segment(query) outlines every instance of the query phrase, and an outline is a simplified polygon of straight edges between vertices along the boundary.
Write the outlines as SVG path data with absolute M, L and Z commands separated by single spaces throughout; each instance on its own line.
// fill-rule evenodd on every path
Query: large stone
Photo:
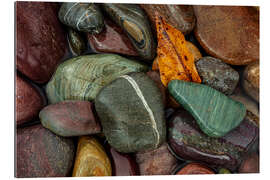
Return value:
M 169 144 L 175 155 L 181 159 L 189 160 L 198 161 L 206 163 L 212 167 L 220 167 L 227 168 L 233 171 L 237 169 L 243 159 L 252 149 L 252 147 L 258 143 L 259 130 L 257 125 L 252 121 L 246 119 L 235 129 L 226 135 L 220 138 L 216 138 L 210 137 L 204 134 L 199 128 L 195 120 L 187 111 L 182 110 L 175 113 L 170 120 L 168 130 L 169 130 L 168 135 Z
M 179 80 L 171 80 L 168 86 L 169 91 L 177 101 L 179 103 L 188 111 L 189 111 L 196 120 L 202 131 L 209 136 L 214 137 L 220 137 L 225 135 L 240 124 L 246 114 L 246 110 L 245 106 L 241 103 L 233 100 L 220 92 L 208 86 L 196 83 L 191 82 L 187 82 Z
M 38 112 L 42 109 L 46 102 L 46 100 L 43 94 L 41 94 L 41 91 L 22 78 L 18 75 L 16 75 L 16 125 L 20 125 L 24 123 L 28 122 L 32 120 L 36 117 L 38 117 Z
M 94 137 L 86 136 L 81 136 L 79 139 L 78 144 L 75 162 L 72 176 L 74 177 L 95 176 L 110 176 L 112 175 L 112 171 L 110 161 L 102 146 Z
M 44 83 L 49 81 L 57 66 L 67 51 L 66 38 L 65 33 L 58 19 L 57 14 L 59 8 L 56 3 L 40 2 L 16 2 L 16 68 L 25 75 L 32 80 L 38 83 Z
M 148 67 L 144 65 L 134 61 L 125 58 L 115 54 L 98 54 L 92 55 L 79 56 L 66 61 L 59 65 L 54 75 L 50 81 L 47 85 L 46 90 L 47 96 L 50 103 L 55 103 L 66 100 L 93 100 L 101 88 L 120 76 L 128 73 L 133 72 L 147 71 Z
M 136 156 L 136 160 L 139 166 L 140 171 L 140 175 L 170 175 L 177 165 L 177 159 L 172 155 L 168 149 L 168 145 L 169 144 L 165 143 L 163 145 L 156 149 L 150 151 L 137 153 Z
M 199 74 L 202 79 L 202 83 L 207 85 L 227 95 L 228 95 L 232 94 L 239 80 L 239 76 L 238 72 L 220 60 L 209 56 L 202 58 L 195 63 L 196 65 L 197 70 Z
M 57 136 L 48 130 L 43 127 L 39 124 L 24 128 L 18 128 L 16 138 L 16 148 L 17 146 L 16 155 L 16 178 L 23 177 L 23 178 L 30 177 L 61 177 L 68 176 L 72 167 L 75 153 L 75 148 L 74 143 L 72 139 L 65 138 Z
M 210 55 L 214 57 L 218 58 L 222 60 L 226 63 L 234 65 L 245 65 L 255 61 L 259 60 L 259 14 L 256 10 L 251 7 L 239 6 L 197 6 L 193 6 L 197 21 L 194 32 L 197 39 L 206 52 Z
M 157 148 L 165 141 L 166 133 L 166 127 L 164 115 L 164 106 L 162 102 L 162 95 L 155 82 L 148 77 L 145 73 L 133 73 L 121 76 L 108 85 L 103 88 L 97 96 L 95 100 L 95 106 L 102 125 L 103 131 L 109 144 L 116 150 L 120 152 L 126 152 L 124 153 L 143 151 Z
M 183 167 L 177 172 L 176 171 L 176 175 L 195 174 L 215 174 L 215 172 L 213 170 L 206 166 L 202 164 L 198 163 L 190 163 L 188 164 Z
M 138 56 L 137 52 L 133 46 L 130 40 L 121 28 L 114 23 L 110 20 L 109 19 L 105 19 L 105 26 L 104 30 L 100 33 L 98 34 L 93 34 L 87 33 L 88 41 L 92 49 L 97 52 L 113 53 L 117 53 L 127 55 L 134 56 Z
M 93 111 L 93 104 L 88 101 L 65 101 L 54 104 L 52 104 L 42 109 L 39 114 L 40 119 L 43 126 L 58 135 L 66 137 L 73 136 L 77 136 L 95 134 L 101 132 L 101 128 L 99 123 L 95 117 Z

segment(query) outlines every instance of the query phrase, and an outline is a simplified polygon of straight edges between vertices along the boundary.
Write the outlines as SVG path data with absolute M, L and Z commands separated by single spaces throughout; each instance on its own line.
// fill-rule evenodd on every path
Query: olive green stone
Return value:
M 220 168 L 218 172 L 218 174 L 231 174 L 231 173 L 228 169 L 224 168 Z
M 182 81 L 180 80 L 171 80 L 168 86 L 169 91 L 177 101 L 179 103 L 188 111 L 189 111 L 196 120 L 200 128 L 203 132 L 209 136 L 214 137 L 222 137 L 233 129 L 237 127 L 242 121 L 246 114 L 246 108 L 242 103 L 235 101 L 216 90 L 208 86 L 196 83 Z
M 55 103 L 66 100 L 93 100 L 101 88 L 120 76 L 128 73 L 133 72 L 147 71 L 148 67 L 144 65 L 139 63 L 114 54 L 97 54 L 95 55 L 88 55 L 75 57 L 59 65 L 55 73 L 52 78 L 49 82 L 46 87 L 46 92 L 48 99 L 50 103 Z

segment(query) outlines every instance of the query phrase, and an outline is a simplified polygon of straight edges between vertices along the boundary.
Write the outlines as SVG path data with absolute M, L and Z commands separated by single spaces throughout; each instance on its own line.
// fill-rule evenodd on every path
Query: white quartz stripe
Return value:
M 156 135 L 157 141 L 156 146 L 155 144 L 156 148 L 159 142 L 160 137 L 158 132 L 156 123 L 154 117 L 152 110 L 151 110 L 146 101 L 138 85 L 135 81 L 135 80 L 131 78 L 131 77 L 127 75 L 122 75 L 124 76 L 119 76 L 126 79 L 130 83 L 141 100 L 147 111 L 149 115 L 151 122 L 152 128 L 153 128 Z
M 72 8 L 76 6 L 79 2 L 75 3 L 68 9 L 68 10 L 65 15 L 63 19 L 65 20 L 63 21 L 66 21 L 66 17 L 69 12 L 70 12 Z

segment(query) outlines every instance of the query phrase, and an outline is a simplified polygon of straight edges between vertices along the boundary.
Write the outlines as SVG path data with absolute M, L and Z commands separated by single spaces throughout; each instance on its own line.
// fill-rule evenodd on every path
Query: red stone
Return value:
M 193 6 L 194 12 L 197 19 L 197 23 L 194 32 L 197 39 L 206 52 L 210 55 L 217 58 L 222 60 L 226 63 L 234 65 L 245 65 L 255 61 L 259 60 L 259 13 L 255 9 L 251 7 L 237 6 Z
M 67 43 L 65 33 L 62 26 L 59 21 L 57 16 L 58 12 L 58 4 L 54 3 L 42 2 L 16 2 L 16 68 L 22 73 L 32 80 L 38 83 L 44 83 L 49 81 L 57 66 L 67 51 Z
M 214 171 L 207 167 L 201 164 L 197 163 L 189 163 L 177 172 L 176 175 L 192 174 L 215 174 Z
M 94 34 L 87 33 L 88 41 L 92 49 L 97 52 L 114 53 L 118 53 L 126 55 L 134 56 L 138 56 L 138 54 L 128 37 L 127 37 L 122 29 L 117 25 L 108 19 L 105 19 L 105 27 L 103 31 L 101 33 L 93 35 Z
M 38 114 L 40 110 L 44 107 L 45 103 L 46 103 L 45 98 L 38 89 L 22 78 L 17 75 L 16 76 L 16 124 L 19 125 L 32 120 L 36 117 L 38 117 Z
M 239 168 L 239 173 L 259 173 L 259 157 L 257 153 L 252 153 L 254 154 L 249 155 L 241 164 Z

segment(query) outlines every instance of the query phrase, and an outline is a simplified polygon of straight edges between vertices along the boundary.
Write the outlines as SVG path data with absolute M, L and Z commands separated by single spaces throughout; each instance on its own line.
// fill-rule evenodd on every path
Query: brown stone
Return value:
M 20 76 L 16 75 L 16 124 L 19 125 L 32 120 L 36 117 L 38 117 L 38 114 L 45 104 L 46 103 L 45 98 L 38 89 L 22 78 Z
M 16 2 L 16 68 L 22 73 L 32 80 L 38 83 L 43 83 L 48 82 L 55 70 L 56 66 L 60 63 L 61 59 L 67 51 L 66 38 L 65 33 L 59 21 L 57 16 L 58 10 L 58 4 L 54 3 L 42 2 Z
M 172 155 L 168 149 L 168 145 L 169 144 L 165 143 L 163 145 L 156 149 L 151 151 L 137 153 L 136 156 L 136 160 L 139 166 L 140 174 L 143 175 L 170 175 L 177 165 L 177 159 Z
M 259 157 L 257 153 L 254 153 L 252 154 L 245 159 L 241 164 L 239 168 L 239 173 L 259 173 Z
M 23 177 L 63 177 L 68 176 L 72 167 L 73 162 L 75 153 L 75 148 L 74 143 L 72 139 L 65 138 L 57 136 L 48 130 L 42 127 L 41 124 L 39 124 L 28 127 L 22 128 L 17 128 L 16 143 L 16 178 Z
M 106 20 L 104 21 L 105 25 L 104 29 L 101 33 L 97 34 L 93 34 L 87 33 L 88 41 L 92 49 L 97 52 L 113 53 L 117 53 L 127 55 L 134 56 L 138 56 L 137 52 L 133 46 L 130 40 L 124 32 L 119 26 L 108 19 L 104 19 Z
M 194 31 L 197 39 L 206 52 L 210 55 L 217 58 L 222 60 L 226 63 L 234 65 L 245 65 L 255 61 L 259 60 L 259 14 L 254 8 L 241 6 L 193 6 L 194 12 L 197 19 L 197 23 Z
M 215 174 L 214 171 L 207 167 L 201 164 L 197 163 L 189 163 L 177 172 L 176 175 L 192 174 Z
M 112 175 L 112 171 L 110 161 L 105 152 L 103 147 L 100 144 L 94 137 L 86 136 L 81 136 L 79 139 L 78 144 L 75 162 L 72 176 L 74 177 L 95 176 L 110 176 Z
M 186 5 L 175 5 L 149 4 L 141 4 L 140 6 L 144 9 L 148 16 L 151 22 L 152 27 L 156 35 L 155 20 L 155 11 L 156 11 L 165 19 L 167 23 L 173 26 L 179 30 L 184 34 L 186 34 L 190 33 L 193 29 L 195 25 L 195 18 L 192 6 Z
M 75 136 L 87 135 L 99 133 L 101 132 L 101 127 L 99 123 L 95 117 L 93 111 L 94 108 L 92 103 L 88 101 L 74 101 L 68 100 L 70 101 L 64 101 L 54 104 L 47 106 L 40 111 L 39 115 L 42 125 L 58 135 L 66 137 Z
M 260 78 L 260 68 L 259 61 L 257 61 L 247 66 L 246 67 L 244 71 L 243 76 L 242 84 L 245 91 L 248 95 L 256 101 L 259 102 L 259 90 L 260 82 L 259 84 Z

